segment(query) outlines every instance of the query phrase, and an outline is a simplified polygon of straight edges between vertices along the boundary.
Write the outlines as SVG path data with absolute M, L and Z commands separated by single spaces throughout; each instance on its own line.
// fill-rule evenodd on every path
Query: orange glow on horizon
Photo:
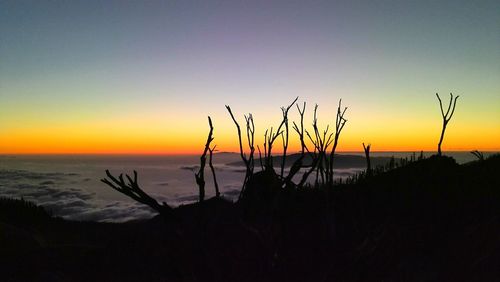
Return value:
M 83 140 L 82 142 L 58 143 L 54 140 L 40 140 L 34 144 L 30 142 L 26 142 L 6 143 L 13 140 L 5 140 L 0 147 L 0 154 L 77 154 L 130 155 L 197 155 L 201 154 L 204 148 L 204 138 L 200 136 L 197 141 L 189 142 L 184 142 L 177 140 L 177 142 L 165 142 L 165 144 L 160 144 L 162 140 L 155 140 L 151 142 L 145 142 L 124 144 L 107 142 L 98 142 L 95 140 Z M 437 145 L 435 140 L 425 140 L 428 142 L 416 142 L 400 143 L 395 140 L 391 142 L 387 142 L 385 146 L 372 142 L 372 152 L 431 152 L 436 151 Z M 443 151 L 469 151 L 473 150 L 486 151 L 500 151 L 500 150 L 495 142 L 483 142 L 481 146 L 473 146 L 465 144 L 446 142 L 446 139 L 443 145 Z M 336 152 L 362 152 L 362 141 L 342 140 L 342 136 Z M 239 153 L 239 146 L 230 142 L 223 142 L 216 143 L 219 152 L 228 152 Z M 300 151 L 300 146 L 294 142 L 288 147 L 288 154 L 296 153 Z M 278 155 L 282 154 L 282 147 L 281 143 L 276 143 L 272 153 Z M 254 155 L 258 156 L 258 151 L 256 150 Z M 245 154 L 250 152 L 245 148 Z
M 208 131 L 205 114 L 199 113 L 180 119 L 177 114 L 163 118 L 156 112 L 147 116 L 132 115 L 90 119 L 77 122 L 69 120 L 47 122 L 35 119 L 20 126 L 15 124 L 0 131 L 0 154 L 100 154 L 197 155 L 203 151 Z M 441 126 L 439 117 L 432 108 L 432 116 L 418 113 L 395 113 L 356 111 L 349 112 L 349 120 L 339 139 L 338 152 L 361 152 L 363 142 L 372 144 L 372 151 L 409 152 L 436 151 Z M 474 114 L 457 112 L 447 129 L 443 144 L 443 151 L 500 151 L 500 127 L 494 116 L 483 121 L 473 120 Z M 218 112 L 211 117 L 214 122 L 214 140 L 212 145 L 216 144 L 219 151 L 228 152 L 239 152 L 238 136 L 234 125 L 225 112 Z M 276 111 L 271 114 L 256 115 L 255 152 L 258 157 L 257 144 L 262 148 L 264 129 L 277 124 L 281 120 Z M 289 153 L 298 152 L 300 148 L 297 134 L 290 127 L 290 138 Z M 246 149 L 247 144 L 242 114 L 237 114 L 242 129 L 243 144 Z M 277 138 L 272 152 L 277 155 L 282 153 L 281 139 Z M 320 119 L 331 123 L 331 113 L 325 110 Z M 310 131 L 310 119 L 303 122 Z M 291 116 L 290 121 L 297 120 L 297 116 Z M 326 125 L 320 124 L 320 130 L 324 129 Z M 307 141 L 310 150 L 312 145 Z

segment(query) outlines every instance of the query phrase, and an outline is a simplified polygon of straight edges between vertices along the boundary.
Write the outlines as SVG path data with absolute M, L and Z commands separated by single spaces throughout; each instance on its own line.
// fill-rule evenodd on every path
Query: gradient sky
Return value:
M 280 108 L 298 96 L 309 105 L 306 121 L 310 125 L 313 104 L 319 103 L 319 117 L 322 125 L 334 122 L 335 107 L 340 97 L 349 108 L 346 115 L 348 121 L 340 141 L 339 150 L 360 151 L 362 142 L 372 143 L 372 150 L 436 150 L 442 120 L 435 93 L 439 92 L 446 101 L 450 92 L 460 95 L 455 114 L 449 125 L 443 146 L 443 150 L 500 150 L 500 1 L 144 1 L 1 1 L 0 5 L 0 153 L 197 153 L 201 151 L 208 131 L 206 116 L 211 114 L 215 127 L 215 142 L 222 151 L 234 151 L 237 147 L 236 131 L 223 105 L 229 104 L 242 123 L 244 113 L 254 113 L 259 141 L 266 127 L 278 125 L 281 113 Z M 297 113 L 292 109 L 291 119 L 297 119 Z

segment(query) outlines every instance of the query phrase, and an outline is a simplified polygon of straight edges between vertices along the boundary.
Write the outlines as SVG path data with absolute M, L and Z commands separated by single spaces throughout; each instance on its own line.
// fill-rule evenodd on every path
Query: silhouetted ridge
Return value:
M 151 220 L 119 224 L 72 222 L 52 218 L 31 204 L 17 200 L 0 200 L 1 215 L 10 215 L 1 220 L 0 246 L 5 256 L 0 256 L 0 268 L 4 281 L 45 281 L 49 277 L 58 277 L 63 281 L 115 280 L 128 281 L 150 280 L 185 281 L 274 281 L 493 281 L 500 275 L 497 265 L 500 258 L 500 176 L 500 154 L 459 166 L 451 157 L 435 156 L 425 159 L 409 159 L 384 170 L 374 170 L 374 175 L 358 177 L 348 184 L 339 182 L 332 191 L 321 188 L 282 186 L 278 174 L 271 170 L 255 173 L 250 179 L 240 201 L 232 203 L 220 197 L 172 209 L 172 213 L 167 222 L 162 215 Z M 11 220 L 17 210 L 28 215 Z M 38 216 L 44 219 L 42 224 L 36 224 Z
M 344 154 L 335 154 L 335 159 L 334 168 L 340 169 L 355 168 L 366 168 L 366 159 L 364 156 Z M 373 166 L 382 166 L 387 164 L 391 161 L 391 157 L 371 157 L 371 161 Z M 301 156 L 300 154 L 292 154 L 286 156 L 285 167 L 289 167 L 293 165 Z M 303 166 L 310 166 L 312 162 L 312 158 L 308 155 L 306 155 L 303 160 Z M 244 166 L 244 163 L 240 161 L 232 162 L 225 164 L 232 166 Z M 281 155 L 277 155 L 273 157 L 276 163 L 281 163 L 283 159 Z
M 48 220 L 52 216 L 44 208 L 24 199 L 16 199 L 6 198 L 0 197 L 0 221 L 9 222 L 24 222 L 41 221 Z

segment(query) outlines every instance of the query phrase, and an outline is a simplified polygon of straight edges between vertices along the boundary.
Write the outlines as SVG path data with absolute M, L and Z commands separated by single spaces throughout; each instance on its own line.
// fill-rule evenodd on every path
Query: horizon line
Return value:
M 200 156 L 200 153 L 150 153 L 146 152 L 144 153 L 124 152 L 116 153 L 112 152 L 108 153 L 96 152 L 95 153 L 89 152 L 81 152 L 47 153 L 1 153 L 0 151 L 0 156 L 36 156 L 51 155 L 55 156 L 58 155 L 63 156 L 76 155 L 85 156 L 83 155 L 94 156 L 161 156 Z M 377 150 L 375 151 L 370 151 L 370 153 L 421 153 L 419 152 L 428 153 L 438 153 L 434 150 Z M 349 153 L 360 153 L 364 154 L 364 151 L 360 150 L 359 151 L 351 150 L 337 151 L 336 154 Z M 450 153 L 465 152 L 469 153 L 475 150 L 450 150 L 442 152 L 446 154 L 446 152 Z M 240 152 L 234 151 L 225 151 L 221 152 L 216 152 L 213 154 L 240 154 Z M 500 148 L 499 150 L 477 150 L 484 153 L 491 153 L 500 152 Z M 290 153 L 286 155 L 289 155 L 300 153 L 300 151 L 297 152 Z M 283 154 L 276 154 L 276 156 L 280 156 Z

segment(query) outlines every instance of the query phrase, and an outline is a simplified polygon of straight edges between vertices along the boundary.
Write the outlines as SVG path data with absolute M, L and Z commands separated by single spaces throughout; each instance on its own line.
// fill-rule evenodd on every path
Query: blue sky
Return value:
M 350 108 L 350 129 L 346 133 L 346 149 L 355 149 L 361 136 L 386 149 L 417 149 L 418 141 L 399 147 L 389 141 L 402 135 L 401 143 L 423 135 L 422 147 L 430 148 L 435 142 L 440 120 L 434 94 L 452 92 L 461 95 L 454 129 L 450 128 L 450 148 L 459 149 L 479 148 L 500 149 L 485 141 L 500 137 L 500 3 L 494 1 L 146 1 L 1 1 L 0 6 L 0 128 L 0 152 L 56 152 L 60 142 L 82 144 L 90 140 L 95 152 L 104 152 L 114 146 L 125 152 L 143 150 L 173 152 L 198 146 L 206 133 L 206 115 L 213 115 L 223 138 L 229 138 L 232 128 L 223 104 L 231 104 L 238 113 L 253 112 L 262 130 L 280 116 L 279 108 L 297 95 L 311 104 L 319 103 L 326 120 L 341 96 Z M 109 143 L 107 133 L 125 137 L 128 131 L 156 140 L 129 144 Z M 91 152 L 89 148 L 64 143 L 64 152 Z M 201 141 L 189 143 L 184 147 L 175 145 L 181 135 L 187 135 Z M 59 142 L 48 136 L 73 135 L 74 139 Z M 476 139 L 464 140 L 465 132 L 477 129 Z M 38 146 L 20 142 L 21 138 L 40 140 Z M 230 144 L 233 140 L 222 139 L 222 144 Z

